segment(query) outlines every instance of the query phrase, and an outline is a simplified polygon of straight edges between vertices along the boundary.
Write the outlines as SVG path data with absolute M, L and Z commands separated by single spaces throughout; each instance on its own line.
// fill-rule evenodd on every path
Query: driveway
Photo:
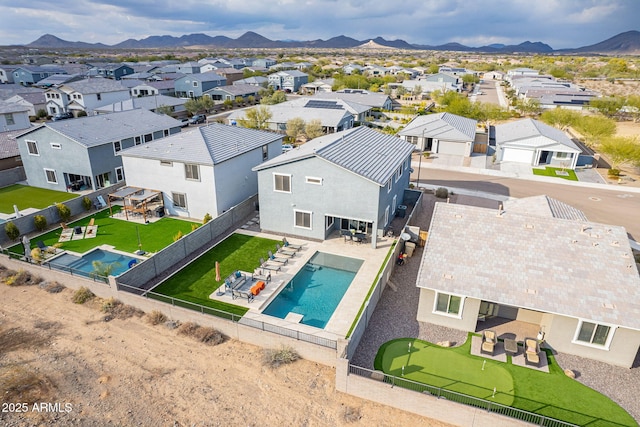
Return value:
M 527 176 L 532 176 L 533 174 L 531 165 L 523 163 L 517 162 L 500 162 L 500 169 L 502 172 L 506 172 L 511 174 L 515 174 L 516 177 Z

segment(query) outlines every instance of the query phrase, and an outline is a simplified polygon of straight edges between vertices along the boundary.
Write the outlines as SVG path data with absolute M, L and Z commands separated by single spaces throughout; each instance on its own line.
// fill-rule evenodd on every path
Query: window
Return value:
M 119 182 L 124 180 L 124 176 L 123 167 L 118 167 L 115 169 L 116 181 L 117 182 Z
M 395 181 L 397 182 L 400 178 L 402 176 L 403 170 L 403 165 L 401 164 L 397 170 L 395 176 Z
M 167 129 L 166 128 L 163 132 L 164 137 L 170 136 L 169 135 L 169 130 Z
M 333 227 L 335 218 L 332 216 L 326 216 L 325 219 L 325 227 L 327 230 Z
M 387 191 L 390 192 L 392 188 L 392 179 L 390 178 L 387 184 Z
M 291 193 L 291 175 L 278 174 L 274 174 L 274 190 L 280 192 L 284 192 Z
M 177 193 L 173 192 L 172 194 L 173 204 L 176 207 L 186 209 L 187 206 L 186 201 L 186 194 L 182 193 Z
M 50 143 L 50 145 L 52 149 L 56 149 L 60 150 L 61 148 L 61 144 L 59 143 L 52 143 L 54 142 Z
M 262 160 L 264 161 L 268 160 L 268 147 L 267 145 L 263 145 L 262 148 Z
M 574 341 L 578 343 L 594 345 L 608 348 L 610 344 L 613 335 L 612 333 L 613 329 L 611 326 L 584 321 L 580 321 L 577 330 L 576 336 Z
M 56 184 L 58 183 L 56 174 L 55 170 L 49 169 L 44 169 L 46 177 L 47 182 L 49 183 Z
M 115 141 L 117 142 L 113 142 L 114 153 L 117 153 L 122 150 L 121 142 L 119 141 Z
M 307 184 L 322 185 L 323 180 L 321 179 L 323 178 L 313 177 L 306 177 L 306 182 Z
M 26 143 L 28 150 L 29 154 L 38 156 L 39 154 L 37 143 L 36 141 L 31 141 L 27 140 Z
M 5 117 L 6 122 L 7 126 L 10 126 L 15 124 L 15 121 L 12 113 L 8 113 L 4 115 Z
M 564 159 L 568 158 L 568 154 L 570 153 L 562 152 L 556 152 L 555 155 L 556 158 L 559 159 Z
M 392 209 L 391 213 L 394 214 L 395 214 L 397 205 L 397 195 L 394 195 L 392 203 Z
M 384 217 L 384 225 L 387 225 L 389 222 L 389 206 L 387 206 L 385 210 Z
M 200 180 L 199 173 L 199 166 L 195 164 L 185 164 L 185 175 L 186 179 L 191 180 Z
M 160 160 L 160 165 L 165 166 L 167 166 L 172 167 L 173 165 L 174 164 L 170 161 L 162 160 Z
M 294 210 L 295 220 L 294 226 L 300 228 L 311 229 L 311 212 L 305 211 L 300 211 Z
M 134 142 L 135 145 L 141 145 L 142 141 L 141 137 L 140 136 L 136 136 Z
M 434 311 L 435 312 L 453 315 L 460 317 L 462 312 L 462 297 L 438 292 L 436 295 Z
M 98 101 L 99 101 L 103 98 L 101 98 L 101 94 L 99 93 L 98 93 L 96 95 Z
M 153 137 L 152 134 L 145 134 L 144 137 L 144 142 L 146 143 L 152 141 Z

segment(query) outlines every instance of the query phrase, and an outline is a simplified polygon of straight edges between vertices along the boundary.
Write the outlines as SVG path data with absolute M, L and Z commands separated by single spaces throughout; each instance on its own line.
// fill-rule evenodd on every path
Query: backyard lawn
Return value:
M 13 204 L 17 205 L 18 209 L 23 210 L 29 208 L 41 209 L 59 202 L 63 202 L 78 197 L 78 194 L 63 192 L 16 184 L 0 188 L 0 213 L 10 214 L 14 212 Z
M 398 377 L 402 377 L 402 366 L 404 366 L 404 378 L 414 381 L 469 395 L 579 425 L 599 426 L 604 425 L 637 426 L 637 424 L 627 412 L 607 397 L 566 376 L 548 351 L 549 373 L 511 364 L 511 355 L 505 363 L 470 355 L 471 334 L 466 341 L 461 347 L 445 348 L 423 341 L 409 338 L 390 341 L 381 346 L 375 359 L 374 368 Z M 494 386 L 497 391 L 493 397 Z M 395 386 L 403 386 L 400 382 Z
M 174 242 L 174 237 L 180 230 L 184 235 L 192 231 L 192 225 L 200 224 L 178 219 L 165 217 L 156 222 L 145 224 L 141 224 L 115 218 L 109 217 L 109 208 L 67 225 L 72 228 L 76 226 L 86 226 L 93 217 L 98 228 L 95 238 L 74 239 L 61 243 L 61 249 L 82 253 L 101 245 L 106 244 L 114 246 L 119 250 L 132 253 L 139 249 L 138 244 L 138 233 L 140 238 L 141 248 L 147 252 L 157 252 Z M 37 242 L 42 240 L 48 247 L 58 243 L 62 229 L 57 228 L 41 236 L 31 239 L 32 248 L 36 247 Z M 23 253 L 22 243 L 9 248 L 12 252 Z M 119 211 L 119 206 L 113 207 L 114 213 Z
M 575 171 L 569 169 L 565 169 L 564 172 L 561 168 L 547 167 L 545 169 L 533 168 L 533 174 L 535 175 L 552 177 L 565 179 L 567 180 L 578 181 Z
M 208 297 L 223 283 L 225 278 L 237 270 L 252 272 L 259 266 L 259 258 L 266 258 L 269 250 L 275 251 L 275 246 L 279 241 L 240 234 L 233 234 L 215 246 L 179 272 L 155 288 L 153 292 L 199 304 L 205 306 L 241 315 L 248 311 L 244 308 L 234 305 L 212 300 Z M 215 281 L 215 261 L 220 263 L 221 281 Z

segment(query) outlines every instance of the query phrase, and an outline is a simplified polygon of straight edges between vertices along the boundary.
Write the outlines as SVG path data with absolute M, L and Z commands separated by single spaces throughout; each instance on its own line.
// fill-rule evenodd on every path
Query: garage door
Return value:
M 466 151 L 467 145 L 466 143 L 460 143 L 443 141 L 439 141 L 438 146 L 438 153 L 444 154 L 461 155 L 467 155 Z
M 503 151 L 502 161 L 510 161 L 524 163 L 528 164 L 532 164 L 533 155 L 533 151 L 525 149 L 508 148 L 504 148 Z

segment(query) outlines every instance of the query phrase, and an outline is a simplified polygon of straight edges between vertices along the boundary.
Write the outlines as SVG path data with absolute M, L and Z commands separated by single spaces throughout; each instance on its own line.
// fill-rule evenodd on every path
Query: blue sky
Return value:
M 389 40 L 402 39 L 410 43 L 434 45 L 455 41 L 472 47 L 495 43 L 518 44 L 524 41 L 542 41 L 556 49 L 589 45 L 604 40 L 621 32 L 640 28 L 640 1 L 636 0 L 399 0 L 181 0 L 31 0 L 27 2 L 0 0 L 0 45 L 28 44 L 47 32 L 69 41 L 101 42 L 107 44 L 115 44 L 130 38 L 140 39 L 152 35 L 179 35 L 202 32 L 211 36 L 222 35 L 235 38 L 247 31 L 254 31 L 273 40 L 312 40 L 344 35 L 362 40 L 381 36 Z

